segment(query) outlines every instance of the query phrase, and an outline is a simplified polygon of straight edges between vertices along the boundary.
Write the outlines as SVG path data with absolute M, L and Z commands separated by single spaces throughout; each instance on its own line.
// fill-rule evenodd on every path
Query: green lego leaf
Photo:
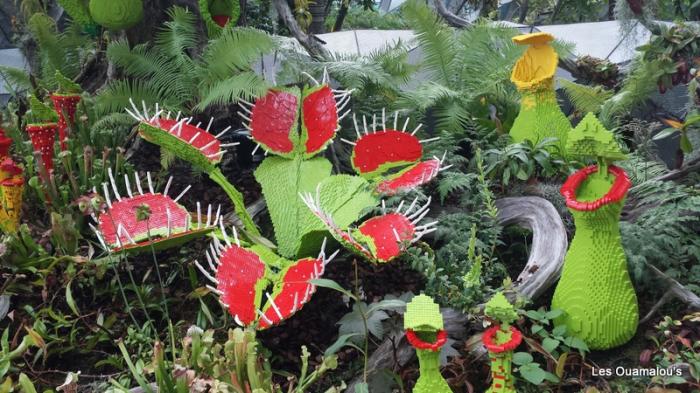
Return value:
M 303 236 L 312 231 L 323 231 L 325 227 L 306 206 L 300 197 L 300 193 L 315 192 L 317 186 L 320 181 L 330 176 L 332 168 L 331 162 L 323 158 L 316 158 L 309 160 L 304 160 L 299 157 L 292 160 L 279 157 L 267 157 L 255 172 L 255 179 L 261 184 L 263 192 L 273 224 L 278 247 L 278 252 L 285 257 L 296 257 L 300 248 Z
M 321 206 L 326 213 L 330 214 L 336 224 L 342 229 L 346 229 L 360 218 L 364 210 L 377 205 L 378 199 L 374 194 L 368 181 L 361 177 L 342 174 L 330 176 L 319 183 L 318 189 L 320 198 Z M 316 220 L 308 223 L 304 230 L 305 234 L 301 241 L 300 255 L 311 255 L 317 251 L 325 237 L 329 237 L 327 229 L 323 224 L 319 231 L 320 220 Z
M 31 122 L 36 124 L 43 123 L 47 123 L 56 122 L 58 119 L 56 112 L 51 108 L 32 95 L 29 99 L 30 99 L 30 112 L 29 117 L 32 119 Z
M 55 73 L 55 78 L 58 88 L 56 93 L 60 95 L 79 94 L 82 90 L 81 86 L 70 79 L 66 77 L 57 69 Z
M 438 331 L 443 329 L 443 320 L 439 306 L 431 297 L 423 294 L 414 297 L 411 302 L 406 305 L 406 311 L 404 315 L 404 329 L 418 331 Z
M 615 139 L 614 134 L 605 128 L 593 113 L 589 112 L 573 130 L 569 134 L 566 145 L 566 150 L 569 156 L 602 158 L 608 162 L 625 159 L 626 155 L 621 150 L 619 145 Z
M 502 324 L 509 325 L 518 319 L 518 315 L 513 306 L 507 299 L 502 292 L 497 292 L 486 304 L 484 314 L 490 318 L 498 321 Z

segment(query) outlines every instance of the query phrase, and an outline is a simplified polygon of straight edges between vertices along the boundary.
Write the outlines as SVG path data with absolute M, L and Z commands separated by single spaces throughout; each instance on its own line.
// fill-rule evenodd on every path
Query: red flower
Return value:
M 412 330 L 408 329 L 406 332 L 406 336 L 410 344 L 415 348 L 423 350 L 429 350 L 435 352 L 439 351 L 442 346 L 446 343 L 447 339 L 447 334 L 445 330 L 439 330 L 437 333 L 436 341 L 432 343 L 424 341 Z

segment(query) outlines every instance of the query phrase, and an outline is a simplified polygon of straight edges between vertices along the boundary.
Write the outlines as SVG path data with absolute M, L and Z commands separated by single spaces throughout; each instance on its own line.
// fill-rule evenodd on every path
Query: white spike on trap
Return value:
M 213 224 L 212 222 L 212 226 L 217 226 L 220 218 L 221 210 L 221 204 L 219 204 L 217 208 L 217 210 L 215 214 L 215 218 Z
M 395 212 L 400 214 L 401 212 L 401 208 L 402 208 L 404 204 L 404 200 L 401 200 L 398 206 L 395 210 Z
M 121 235 L 121 233 L 124 233 L 126 238 L 128 239 L 131 244 L 136 244 L 136 243 L 124 226 L 123 227 L 122 223 L 119 223 L 117 229 L 117 237 L 118 239 Z
M 188 185 L 174 200 L 174 202 L 178 202 L 186 193 L 191 187 L 191 185 Z
M 386 131 L 386 109 L 384 108 L 382 108 L 382 125 L 383 131 Z
M 234 315 L 234 319 L 235 323 L 242 327 L 244 327 L 245 326 L 238 316 L 239 315 Z M 227 308 L 230 306 L 226 306 Z
M 140 195 L 143 195 L 144 193 L 141 184 L 140 179 L 138 173 L 135 172 L 134 174 L 134 178 L 136 183 L 137 189 Z
M 441 138 L 439 137 L 433 137 L 435 138 L 430 138 L 422 140 L 420 140 L 420 143 L 427 143 L 439 140 Z
M 211 218 L 212 208 L 211 204 L 209 204 L 207 210 L 207 218 L 205 226 L 205 228 L 209 227 L 211 223 Z
M 205 250 L 205 255 L 208 263 L 211 270 L 215 272 L 218 270 L 213 261 L 213 259 L 209 253 L 209 251 L 207 250 Z
M 268 301 L 277 315 L 280 319 L 280 320 L 284 319 L 283 315 L 271 296 L 270 296 L 269 292 L 265 292 L 266 297 Z M 316 265 L 313 266 L 316 267 Z
M 132 112 L 129 108 L 125 108 L 125 110 L 131 117 L 140 122 L 142 120 L 139 116 Z
M 249 115 L 252 115 L 252 112 L 248 107 L 241 103 L 239 103 L 238 106 L 245 112 Z
M 173 178 L 173 176 L 170 176 L 167 182 L 163 192 L 163 195 L 168 196 L 169 189 L 171 185 Z
M 399 235 L 396 229 L 392 227 L 392 231 L 394 235 L 395 239 L 397 242 L 401 242 L 400 236 Z
M 307 73 L 302 71 L 301 74 L 307 77 L 313 81 L 317 86 L 321 84 L 314 78 L 314 77 Z
M 194 262 L 196 266 L 204 276 L 208 279 L 213 283 L 218 285 L 218 281 L 197 261 L 199 260 L 195 260 Z
M 267 318 L 261 310 L 256 310 L 256 312 L 260 317 L 262 319 L 269 325 L 273 325 L 273 322 L 268 318 Z
M 341 137 L 340 139 L 341 141 L 350 145 L 351 145 L 355 146 L 356 144 L 356 143 Z
M 410 117 L 407 117 L 402 128 L 402 131 L 405 132 L 407 127 L 410 120 Z
M 201 206 L 199 201 L 196 202 L 197 210 L 197 229 L 200 229 L 201 225 Z
M 211 127 L 214 120 L 214 117 L 210 117 L 210 122 L 209 120 L 208 124 L 206 128 L 206 131 L 209 132 Z
M 396 130 L 397 130 L 398 118 L 399 112 L 397 111 L 395 111 L 394 114 L 393 129 Z
M 200 133 L 201 132 L 197 132 L 188 142 L 190 144 L 191 144 L 199 137 Z
M 153 186 L 151 177 L 150 172 L 146 172 L 147 178 L 148 187 L 151 194 L 155 194 Z
M 226 232 L 226 230 L 222 220 L 219 224 L 220 228 L 221 231 L 224 238 L 225 243 L 230 247 L 232 246 L 232 244 Z
M 429 210 L 429 206 L 431 202 L 431 197 L 428 197 L 427 202 L 413 213 L 409 216 L 406 217 L 410 220 L 411 220 L 425 212 L 427 210 Z
M 176 122 L 179 122 L 181 114 L 181 111 L 178 111 L 175 119 Z
M 250 117 L 239 111 L 235 112 L 242 118 L 248 122 L 250 123 L 252 121 Z
M 223 148 L 231 147 L 235 146 L 240 145 L 240 142 L 232 142 L 234 143 L 222 144 L 220 145 L 222 149 Z
M 128 174 L 124 174 L 124 178 L 127 192 L 130 198 L 133 198 L 133 194 L 132 192 Z
M 296 292 L 294 296 L 294 300 L 292 310 L 291 308 L 291 313 L 294 314 L 298 309 L 297 310 L 298 304 L 298 292 Z
M 355 130 L 357 135 L 358 139 L 362 137 L 361 136 L 357 121 L 356 114 L 353 113 L 353 117 L 352 115 Z
M 232 129 L 232 125 L 231 127 L 230 125 L 226 127 L 226 128 L 216 135 L 215 134 L 215 138 L 219 138 Z
M 148 119 L 149 117 L 145 100 L 142 100 L 143 114 L 145 119 Z
M 111 200 L 109 194 L 109 192 L 106 181 L 103 183 L 102 183 L 105 200 L 107 204 L 107 205 L 110 209 L 112 206 Z
M 411 135 L 415 135 L 422 127 L 423 125 L 421 122 L 411 133 Z
M 257 151 L 261 146 L 260 144 L 257 144 L 255 148 L 253 150 L 251 154 L 253 157 Z
M 223 292 L 208 284 L 207 284 L 204 286 L 212 292 L 219 296 L 223 296 Z
M 108 170 L 108 175 L 112 189 L 114 193 L 117 200 L 121 202 L 121 197 L 118 191 L 118 190 L 112 171 L 111 167 L 109 167 Z
M 109 251 L 111 251 L 110 250 L 109 246 L 108 248 L 102 236 L 95 226 L 94 227 L 90 222 L 89 226 L 93 231 L 95 233 L 96 237 L 100 243 L 100 244 L 104 250 Z
M 143 113 L 142 115 L 139 110 L 135 104 L 132 98 L 129 98 L 129 101 L 132 107 L 133 111 L 133 113 L 137 115 L 137 119 L 140 121 L 143 121 L 144 119 Z

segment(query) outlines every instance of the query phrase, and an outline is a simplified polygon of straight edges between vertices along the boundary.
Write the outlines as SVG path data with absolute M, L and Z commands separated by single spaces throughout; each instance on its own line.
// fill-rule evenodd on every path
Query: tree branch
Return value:
M 464 19 L 456 15 L 446 8 L 442 0 L 433 0 L 437 11 L 442 18 L 451 26 L 459 28 L 463 28 L 472 24 Z
M 323 46 L 321 41 L 313 35 L 305 33 L 298 24 L 286 0 L 273 0 L 273 3 L 278 14 L 292 34 L 297 40 L 307 51 L 312 57 L 321 60 L 330 58 L 330 52 Z

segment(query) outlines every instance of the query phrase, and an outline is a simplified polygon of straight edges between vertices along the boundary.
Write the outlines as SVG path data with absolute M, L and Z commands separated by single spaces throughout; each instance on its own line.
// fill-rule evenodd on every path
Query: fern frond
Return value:
M 402 7 L 402 11 L 417 35 L 417 40 L 423 52 L 423 64 L 431 74 L 434 80 L 447 86 L 455 81 L 454 64 L 459 46 L 455 39 L 455 33 L 453 29 L 444 24 L 434 12 L 424 3 L 417 0 L 410 0 Z
M 609 129 L 614 128 L 617 124 L 618 118 L 631 110 L 635 106 L 646 100 L 656 87 L 657 80 L 664 72 L 658 61 L 645 61 L 640 57 L 634 61 L 630 74 L 625 80 L 623 85 L 619 92 L 614 95 L 602 105 L 599 117 L 602 123 Z
M 5 66 L 0 66 L 0 78 L 7 87 L 9 91 L 22 90 L 28 90 L 32 88 L 32 86 L 29 75 L 25 70 L 17 68 Z
M 559 82 L 565 93 L 577 110 L 583 113 L 591 112 L 596 113 L 600 110 L 601 106 L 613 95 L 613 92 L 605 89 L 601 86 L 588 86 L 569 81 L 564 79 L 560 79 Z
M 261 96 L 265 93 L 268 87 L 265 81 L 259 76 L 252 72 L 246 72 L 237 74 L 216 83 L 203 86 L 200 92 L 200 101 L 195 108 L 200 111 L 211 105 L 217 105 L 235 102 L 242 98 L 248 99 Z
M 150 108 L 157 103 L 163 108 L 175 110 L 184 110 L 180 101 L 176 98 L 162 95 L 160 91 L 147 80 L 118 80 L 112 82 L 96 96 L 96 107 L 95 109 L 98 114 L 106 114 L 116 112 L 122 112 L 125 108 L 130 106 L 129 99 L 131 98 L 136 102 L 144 101 Z
M 448 172 L 443 175 L 438 184 L 438 191 L 442 204 L 446 197 L 450 194 L 457 191 L 461 191 L 467 188 L 476 182 L 476 176 L 474 173 Z
M 191 62 L 190 57 L 186 55 L 185 51 L 197 46 L 196 16 L 182 7 L 174 6 L 168 12 L 170 20 L 165 23 L 163 28 L 156 34 L 155 41 L 156 46 L 164 57 L 168 57 L 180 62 Z
M 264 31 L 251 28 L 235 28 L 230 26 L 224 29 L 219 37 L 209 42 L 202 55 L 202 67 L 206 73 L 202 78 L 205 82 L 210 83 L 226 79 L 233 73 L 239 71 L 247 71 L 251 69 L 251 63 L 259 59 L 262 55 L 271 51 L 276 47 L 276 43 L 272 37 Z

